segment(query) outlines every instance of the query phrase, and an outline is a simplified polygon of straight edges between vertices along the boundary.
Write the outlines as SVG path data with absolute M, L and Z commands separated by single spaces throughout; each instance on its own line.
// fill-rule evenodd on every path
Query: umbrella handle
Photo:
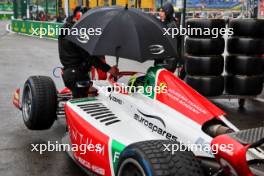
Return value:
M 116 65 L 118 69 L 119 59 L 118 50 L 122 47 L 118 46 L 117 46 L 115 51 L 116 59 Z M 114 77 L 114 81 L 117 81 L 117 77 Z
M 118 69 L 119 60 L 119 56 L 116 56 L 116 65 Z
M 119 57 L 119 56 L 116 56 L 116 66 L 118 69 Z M 117 81 L 117 76 L 115 76 L 114 79 L 114 81 Z
M 119 58 L 119 53 L 118 52 L 121 47 L 122 46 L 117 46 L 115 49 L 116 61 L 116 65 L 118 68 Z
M 118 69 L 119 60 L 119 56 L 116 56 L 116 66 Z M 114 77 L 114 81 L 117 81 L 117 77 L 118 76 Z

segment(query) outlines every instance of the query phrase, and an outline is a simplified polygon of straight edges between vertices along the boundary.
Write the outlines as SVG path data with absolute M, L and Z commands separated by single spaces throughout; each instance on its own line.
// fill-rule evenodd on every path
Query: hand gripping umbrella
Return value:
M 117 57 L 117 63 L 119 57 L 121 57 L 141 62 L 143 62 L 147 60 L 164 59 L 177 56 L 177 41 L 168 35 L 164 35 L 165 32 L 164 27 L 160 21 L 154 17 L 139 10 L 134 8 L 126 8 L 114 6 L 115 7 L 110 7 L 96 8 L 89 11 L 73 26 L 72 30 L 79 31 L 78 35 L 69 34 L 66 38 L 86 50 L 91 55 L 108 55 Z

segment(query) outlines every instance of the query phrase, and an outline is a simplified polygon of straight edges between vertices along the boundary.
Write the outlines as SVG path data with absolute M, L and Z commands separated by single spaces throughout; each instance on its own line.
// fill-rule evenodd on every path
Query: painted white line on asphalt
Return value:
M 264 99 L 262 98 L 256 98 L 255 100 L 259 101 L 264 103 Z
M 17 32 L 13 32 L 12 30 L 12 33 L 16 33 L 17 34 L 26 36 L 35 38 L 44 39 L 51 40 L 55 40 L 55 41 L 59 39 L 46 37 L 41 37 L 33 35 L 23 33 Z
M 10 33 L 11 31 L 12 33 L 11 29 L 11 25 L 10 24 L 6 24 L 6 31 Z

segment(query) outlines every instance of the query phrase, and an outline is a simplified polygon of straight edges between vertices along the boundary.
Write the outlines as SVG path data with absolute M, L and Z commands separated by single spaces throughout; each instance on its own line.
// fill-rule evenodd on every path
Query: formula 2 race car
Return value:
M 264 176 L 264 131 L 264 127 L 240 131 L 225 118 L 225 113 L 169 71 L 157 66 L 148 69 L 147 73 L 143 75 L 135 72 L 121 72 L 117 80 L 110 76 L 108 80 L 93 80 L 93 86 L 97 91 L 90 91 L 88 98 L 71 99 L 71 92 L 66 88 L 58 92 L 51 78 L 43 76 L 31 76 L 25 83 L 24 88 L 16 90 L 13 101 L 14 105 L 21 110 L 25 125 L 32 130 L 40 130 L 49 129 L 57 118 L 66 115 L 67 128 L 62 143 L 77 147 L 86 146 L 89 152 L 83 153 L 78 150 L 67 152 L 85 171 L 98 175 L 139 176 L 171 176 L 230 175 L 246 176 L 257 175 Z

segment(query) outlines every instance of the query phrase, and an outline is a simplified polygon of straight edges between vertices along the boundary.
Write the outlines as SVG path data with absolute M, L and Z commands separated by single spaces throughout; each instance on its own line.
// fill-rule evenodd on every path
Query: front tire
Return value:
M 151 141 L 146 141 L 135 143 L 130 145 L 121 153 L 118 165 L 118 176 L 128 176 L 132 175 L 143 176 L 189 176 L 193 175 L 198 176 L 202 176 L 204 175 L 200 164 L 192 152 L 188 151 L 177 151 L 173 154 L 166 150 L 164 151 L 165 148 L 163 144 L 174 144 L 173 142 L 166 140 L 153 140 Z
M 57 102 L 57 93 L 56 88 L 54 83 L 50 77 L 42 76 L 32 76 L 28 78 L 28 79 L 25 83 L 23 92 L 22 101 L 22 114 L 24 122 L 28 129 L 35 130 L 42 130 L 49 129 L 52 125 L 54 122 L 56 118 Z

